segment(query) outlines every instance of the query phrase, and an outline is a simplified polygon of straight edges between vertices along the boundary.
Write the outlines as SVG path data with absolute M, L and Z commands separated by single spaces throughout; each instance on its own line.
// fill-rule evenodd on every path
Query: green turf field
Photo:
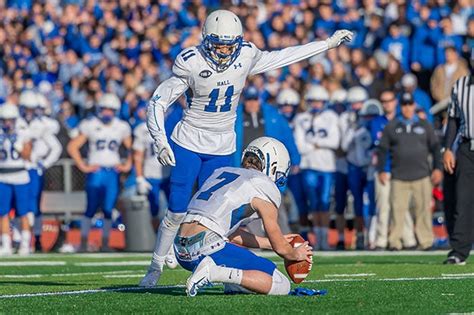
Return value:
M 307 280 L 301 286 L 328 290 L 327 296 L 311 297 L 297 297 L 293 296 L 273 297 L 251 295 L 223 296 L 223 285 L 218 285 L 203 292 L 194 298 L 185 297 L 184 284 L 189 273 L 183 269 L 167 270 L 162 277 L 161 286 L 151 290 L 142 290 L 136 287 L 148 264 L 149 255 L 129 254 L 38 255 L 26 258 L 13 257 L 0 259 L 0 313 L 60 313 L 157 313 L 161 314 L 186 313 L 200 314 L 204 313 L 229 314 L 229 312 L 249 314 L 338 313 L 343 314 L 363 313 L 432 314 L 474 312 L 474 263 L 463 266 L 445 266 L 440 264 L 445 256 L 445 252 L 433 253 L 403 253 L 395 255 L 374 253 L 366 253 L 362 256 L 354 256 L 356 252 L 348 252 L 341 256 L 337 253 L 315 254 L 313 270 Z M 283 268 L 280 258 L 273 258 L 279 267 Z

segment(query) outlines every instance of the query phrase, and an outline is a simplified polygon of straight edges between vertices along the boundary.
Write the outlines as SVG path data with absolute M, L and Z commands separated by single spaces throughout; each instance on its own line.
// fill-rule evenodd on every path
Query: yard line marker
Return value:
M 143 277 L 144 275 L 144 273 L 139 273 L 141 274 L 130 274 L 114 275 L 103 275 L 104 278 L 128 278 Z
M 66 261 L 2 261 L 4 262 L 0 262 L 0 267 L 8 266 L 9 267 L 13 267 L 34 266 L 61 266 L 66 265 Z
M 334 282 L 360 282 L 367 281 L 365 282 L 376 281 L 384 282 L 413 281 L 426 281 L 449 280 L 453 280 L 474 279 L 471 277 L 456 276 L 458 277 L 417 277 L 409 278 L 411 277 L 394 278 L 368 279 L 352 278 L 332 279 L 310 280 L 305 280 L 305 282 L 311 283 Z
M 72 291 L 50 292 L 36 293 L 22 294 L 0 295 L 0 299 L 9 299 L 14 298 L 33 297 L 52 296 L 71 295 L 75 295 L 97 293 L 117 292 L 130 291 L 144 291 L 162 289 L 185 288 L 185 285 L 166 285 L 164 286 L 157 286 L 153 288 L 133 287 L 114 288 L 100 289 L 96 289 L 82 290 Z
M 327 274 L 323 276 L 325 277 L 363 277 L 374 276 L 377 274 L 373 273 L 361 273 L 357 274 Z
M 151 263 L 150 262 L 149 260 L 144 260 L 140 261 L 127 261 L 107 262 L 92 262 L 74 263 L 75 266 L 99 267 L 108 266 L 147 266 Z
M 443 277 L 451 277 L 466 276 L 470 277 L 474 276 L 474 273 L 461 273 L 457 274 L 442 274 Z
M 93 272 L 71 273 L 66 273 L 46 274 L 48 273 L 42 274 L 31 274 L 27 275 L 15 274 L 0 275 L 0 278 L 32 278 L 53 277 L 72 277 L 74 276 L 93 275 L 118 274 L 128 273 L 132 273 L 138 271 L 136 270 L 120 270 L 119 271 L 115 271 Z

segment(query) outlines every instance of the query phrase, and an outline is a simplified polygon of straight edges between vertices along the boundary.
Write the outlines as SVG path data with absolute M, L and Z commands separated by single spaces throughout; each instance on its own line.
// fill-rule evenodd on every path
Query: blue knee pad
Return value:
M 336 201 L 335 210 L 337 214 L 342 215 L 344 212 L 347 205 L 347 193 L 349 189 L 348 184 L 348 175 L 340 172 L 336 172 L 335 175 L 335 197 Z
M 118 197 L 119 189 L 119 174 L 113 168 L 102 168 L 95 172 L 87 174 L 86 185 L 87 207 L 85 214 L 86 217 L 92 218 L 100 206 L 106 219 L 110 219 L 114 207 Z
M 38 170 L 34 169 L 29 170 L 30 181 L 28 185 L 29 189 L 30 201 L 29 210 L 33 212 L 36 217 L 41 215 L 40 208 L 40 203 L 44 182 L 44 176 L 39 174 Z
M 16 213 L 19 217 L 26 215 L 29 211 L 29 207 L 30 205 L 27 197 L 29 192 L 29 188 L 28 184 L 21 184 L 17 185 L 4 183 L 0 182 L 0 216 L 8 215 L 9 211 L 15 206 Z
M 354 211 L 356 216 L 363 217 L 363 196 L 365 187 L 367 183 L 367 176 L 366 172 L 364 168 L 353 165 L 349 163 L 348 166 L 348 176 L 349 188 L 353 196 L 354 200 Z

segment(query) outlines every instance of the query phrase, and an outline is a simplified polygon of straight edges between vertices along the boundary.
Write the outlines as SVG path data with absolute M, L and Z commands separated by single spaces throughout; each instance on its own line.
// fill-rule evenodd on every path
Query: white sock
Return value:
M 243 270 L 234 268 L 231 268 L 219 266 L 210 266 L 210 279 L 208 279 L 212 282 L 219 282 L 230 283 L 240 285 L 242 281 L 243 274 Z
M 84 216 L 81 221 L 81 238 L 87 238 L 89 234 L 91 226 L 91 218 L 89 218 Z
M 2 247 L 7 249 L 11 249 L 12 245 L 11 238 L 9 234 L 2 234 Z
M 39 216 L 34 218 L 33 232 L 36 237 L 37 237 L 41 236 L 42 232 L 42 216 Z
M 21 240 L 20 247 L 27 248 L 29 248 L 31 243 L 31 231 L 29 230 L 22 230 L 21 233 Z
M 149 269 L 162 270 L 164 265 L 165 259 L 169 252 L 172 245 L 178 229 L 179 229 L 180 223 L 184 217 L 184 214 L 177 216 L 176 214 L 172 215 L 167 214 L 161 223 L 158 229 L 156 242 L 151 264 Z M 176 221 L 174 223 L 172 219 Z
M 12 227 L 12 238 L 14 242 L 21 242 L 21 236 L 20 227 L 21 225 L 20 220 L 17 216 L 16 218 L 14 218 L 11 225 Z
M 102 238 L 105 244 L 102 244 L 102 246 L 108 246 L 108 242 L 110 234 L 110 232 L 112 225 L 112 220 L 110 219 L 104 219 L 103 230 Z

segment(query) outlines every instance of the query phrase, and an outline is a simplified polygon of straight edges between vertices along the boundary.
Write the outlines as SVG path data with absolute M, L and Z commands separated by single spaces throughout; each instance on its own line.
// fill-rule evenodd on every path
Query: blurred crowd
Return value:
M 376 0 L 304 1 L 285 0 L 275 1 L 159 0 L 116 1 L 70 0 L 33 1 L 29 0 L 0 0 L 0 102 L 19 104 L 20 93 L 29 89 L 45 96 L 49 105 L 49 115 L 59 121 L 63 135 L 61 139 L 64 146 L 79 133 L 77 128 L 81 120 L 95 113 L 94 106 L 105 93 L 115 94 L 121 101 L 118 116 L 129 124 L 132 130 L 145 120 L 147 102 L 159 83 L 170 76 L 174 59 L 182 49 L 201 43 L 201 26 L 209 11 L 222 7 L 232 10 L 240 17 L 244 27 L 244 38 L 263 50 L 273 50 L 325 39 L 338 29 L 345 28 L 356 33 L 353 41 L 327 53 L 279 70 L 250 78 L 247 89 L 241 100 L 244 112 L 235 129 L 245 126 L 246 114 L 270 107 L 276 108 L 294 133 L 293 144 L 302 160 L 301 165 L 294 165 L 294 173 L 303 173 L 303 194 L 294 197 L 301 216 L 296 224 L 301 226 L 312 225 L 314 234 L 325 235 L 320 230 L 328 227 L 328 216 L 315 214 L 308 222 L 307 212 L 332 208 L 341 216 L 348 203 L 336 205 L 332 196 L 342 191 L 344 201 L 350 191 L 352 206 L 359 220 L 356 224 L 359 233 L 357 248 L 387 248 L 386 238 L 377 244 L 375 234 L 363 237 L 364 226 L 368 227 L 378 207 L 375 194 L 374 173 L 378 172 L 375 150 L 381 140 L 383 128 L 377 130 L 372 122 L 376 117 L 403 115 L 400 105 L 413 105 L 417 118 L 428 122 L 441 131 L 452 85 L 459 78 L 469 73 L 468 59 L 474 46 L 474 11 L 470 0 L 447 1 L 443 0 L 397 1 Z M 337 135 L 323 147 L 334 152 L 333 168 L 321 170 L 311 161 L 305 161 L 305 142 L 298 139 L 298 132 L 317 134 L 322 131 L 304 127 L 304 113 L 316 114 L 329 108 L 334 112 Z M 307 194 L 310 183 L 319 181 L 318 172 L 332 172 L 325 191 L 313 198 Z M 415 247 L 420 238 L 412 232 L 406 232 L 405 247 Z M 344 249 L 342 221 L 338 215 L 339 239 L 338 248 Z M 339 186 L 338 173 L 349 177 L 345 190 Z M 358 149 L 365 150 L 362 157 L 350 157 L 351 152 Z M 364 127 L 369 139 L 364 139 L 359 127 Z M 310 94 L 313 88 L 319 89 L 315 97 Z M 408 221 L 407 228 L 413 230 L 413 222 Z M 350 130 L 362 137 L 349 136 Z M 260 105 L 248 103 L 257 100 Z M 317 172 L 305 172 L 304 168 Z M 423 249 L 430 247 L 425 242 Z

